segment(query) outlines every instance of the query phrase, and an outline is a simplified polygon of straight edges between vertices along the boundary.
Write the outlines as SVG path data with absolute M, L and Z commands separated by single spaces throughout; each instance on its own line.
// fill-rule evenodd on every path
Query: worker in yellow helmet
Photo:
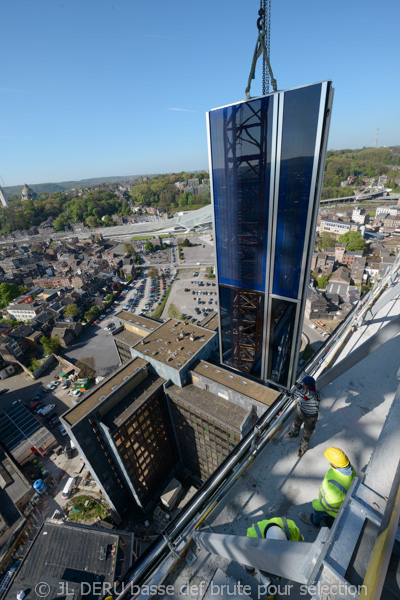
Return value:
M 270 539 L 288 541 L 304 541 L 304 538 L 296 524 L 292 520 L 281 517 L 275 517 L 257 522 L 247 529 L 247 537 Z M 278 587 L 280 583 L 280 577 L 269 573 L 265 571 L 260 571 L 260 581 L 266 595 L 267 600 L 274 600 L 274 594 L 270 592 L 270 585 L 274 589 Z M 255 568 L 245 566 L 246 571 L 252 578 L 255 574 Z
M 344 500 L 351 483 L 356 474 L 354 469 L 345 453 L 341 449 L 334 447 L 330 447 L 324 453 L 324 455 L 330 463 L 330 468 L 326 474 L 321 484 L 319 491 L 319 498 L 312 501 L 313 514 L 301 513 L 300 516 L 301 520 L 307 524 L 318 528 L 324 519 L 326 526 L 331 527 L 335 519 Z

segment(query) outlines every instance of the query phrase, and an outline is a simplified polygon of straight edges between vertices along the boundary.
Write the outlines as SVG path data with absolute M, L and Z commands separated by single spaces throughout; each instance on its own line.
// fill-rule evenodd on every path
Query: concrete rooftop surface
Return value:
M 309 449 L 301 459 L 297 455 L 300 438 L 286 439 L 293 417 L 289 418 L 278 433 L 264 448 L 234 485 L 202 523 L 199 531 L 240 536 L 245 536 L 247 528 L 261 519 L 282 516 L 294 520 L 304 536 L 306 542 L 314 542 L 319 531 L 303 523 L 299 517 L 300 512 L 311 512 L 311 501 L 318 496 L 319 486 L 329 466 L 322 453 L 330 446 L 339 447 L 347 454 L 356 471 L 358 478 L 362 478 L 378 439 L 399 384 L 396 375 L 399 369 L 400 337 L 396 336 L 328 385 L 321 392 L 320 416 Z M 202 599 L 204 595 L 211 581 L 231 580 L 232 585 L 238 582 L 251 587 L 250 598 L 264 597 L 258 574 L 253 578 L 246 574 L 244 567 L 233 561 L 226 560 L 198 549 L 193 542 L 190 548 L 198 559 L 190 566 L 184 561 L 180 561 L 174 571 L 169 575 L 164 584 L 174 586 L 174 598 Z M 340 358 L 346 360 L 346 354 L 360 345 L 387 322 L 400 314 L 400 301 L 398 296 L 373 318 L 372 322 L 362 327 L 351 336 L 342 350 Z M 282 579 L 281 592 L 275 598 L 305 599 L 313 597 L 299 584 Z M 216 593 L 209 598 L 224 598 L 229 596 L 218 595 L 215 587 Z M 157 598 L 171 598 L 169 594 L 159 594 Z M 242 597 L 236 587 L 235 598 Z M 293 586 L 285 589 L 285 584 Z

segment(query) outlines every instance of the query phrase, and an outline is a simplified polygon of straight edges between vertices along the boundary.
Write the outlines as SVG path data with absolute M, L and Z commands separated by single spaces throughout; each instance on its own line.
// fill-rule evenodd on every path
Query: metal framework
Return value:
M 236 366 L 242 370 L 249 373 L 252 369 L 254 365 L 261 356 L 262 350 L 262 316 L 263 308 L 262 297 L 261 293 L 244 290 L 231 290 L 231 323 L 230 332 L 232 347 L 233 360 Z
M 250 286 L 251 282 L 255 280 L 257 264 L 257 250 L 260 243 L 257 230 L 257 222 L 249 216 L 245 210 L 244 198 L 249 199 L 255 203 L 263 202 L 262 194 L 265 187 L 266 176 L 265 153 L 262 146 L 266 139 L 265 106 L 260 104 L 258 109 L 249 103 L 250 116 L 238 125 L 235 112 L 227 122 L 225 133 L 225 142 L 227 149 L 225 164 L 225 172 L 235 180 L 238 172 L 243 171 L 243 184 L 238 191 L 237 201 L 239 206 L 237 231 L 228 231 L 228 239 L 233 241 L 236 235 L 239 243 L 239 274 L 241 281 Z M 262 353 L 262 332 L 263 294 L 247 289 L 232 289 L 230 297 L 230 312 L 231 316 L 230 339 L 234 366 L 246 372 L 250 372 Z M 237 151 L 245 142 L 254 148 L 254 152 L 250 154 L 243 154 Z M 257 137 L 253 136 L 252 129 L 257 133 Z M 257 181 L 257 185 L 251 185 L 252 181 Z

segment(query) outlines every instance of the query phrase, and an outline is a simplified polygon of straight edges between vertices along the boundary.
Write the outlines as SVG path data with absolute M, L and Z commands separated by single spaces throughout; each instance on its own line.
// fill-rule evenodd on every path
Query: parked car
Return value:
M 40 404 L 42 403 L 39 400 L 35 399 L 34 399 L 29 406 L 30 409 L 33 410 Z
M 55 404 L 48 404 L 50 405 L 46 405 L 38 411 L 38 414 L 41 414 L 39 415 L 44 416 L 48 414 L 55 408 Z
M 68 389 L 68 388 L 70 384 L 69 380 L 68 380 L 64 381 L 64 382 L 61 387 L 61 389 Z
M 54 391 L 56 388 L 57 387 L 53 384 L 49 384 L 46 386 L 49 391 Z
M 52 428 L 54 428 L 56 425 L 60 423 L 60 421 L 58 417 L 56 417 L 49 423 L 49 427 Z
M 44 405 L 41 401 L 33 410 L 34 413 L 37 414 L 39 410 L 43 407 L 44 407 Z
M 116 327 L 115 323 L 112 322 L 108 324 L 105 328 L 105 330 L 111 331 L 112 330 L 116 328 Z
M 79 390 L 76 390 L 72 392 L 72 395 L 76 397 L 78 397 L 83 393 Z
M 65 436 L 66 434 L 67 436 L 67 432 L 63 424 L 60 424 L 59 428 L 60 430 L 61 435 Z

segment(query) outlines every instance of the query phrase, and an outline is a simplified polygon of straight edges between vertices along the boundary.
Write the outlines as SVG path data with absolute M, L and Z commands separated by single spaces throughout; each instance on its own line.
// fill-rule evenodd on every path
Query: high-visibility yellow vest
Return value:
M 296 524 L 292 520 L 283 518 L 271 518 L 271 519 L 258 522 L 251 527 L 247 529 L 247 537 L 258 537 L 265 538 L 268 528 L 273 525 L 278 525 L 284 532 L 286 536 L 289 541 L 304 541 L 304 538 Z
M 326 474 L 320 486 L 318 499 L 313 500 L 312 505 L 315 511 L 324 511 L 333 517 L 336 517 L 343 502 L 353 479 L 356 475 L 353 466 L 351 475 L 345 475 L 338 470 L 331 467 Z

